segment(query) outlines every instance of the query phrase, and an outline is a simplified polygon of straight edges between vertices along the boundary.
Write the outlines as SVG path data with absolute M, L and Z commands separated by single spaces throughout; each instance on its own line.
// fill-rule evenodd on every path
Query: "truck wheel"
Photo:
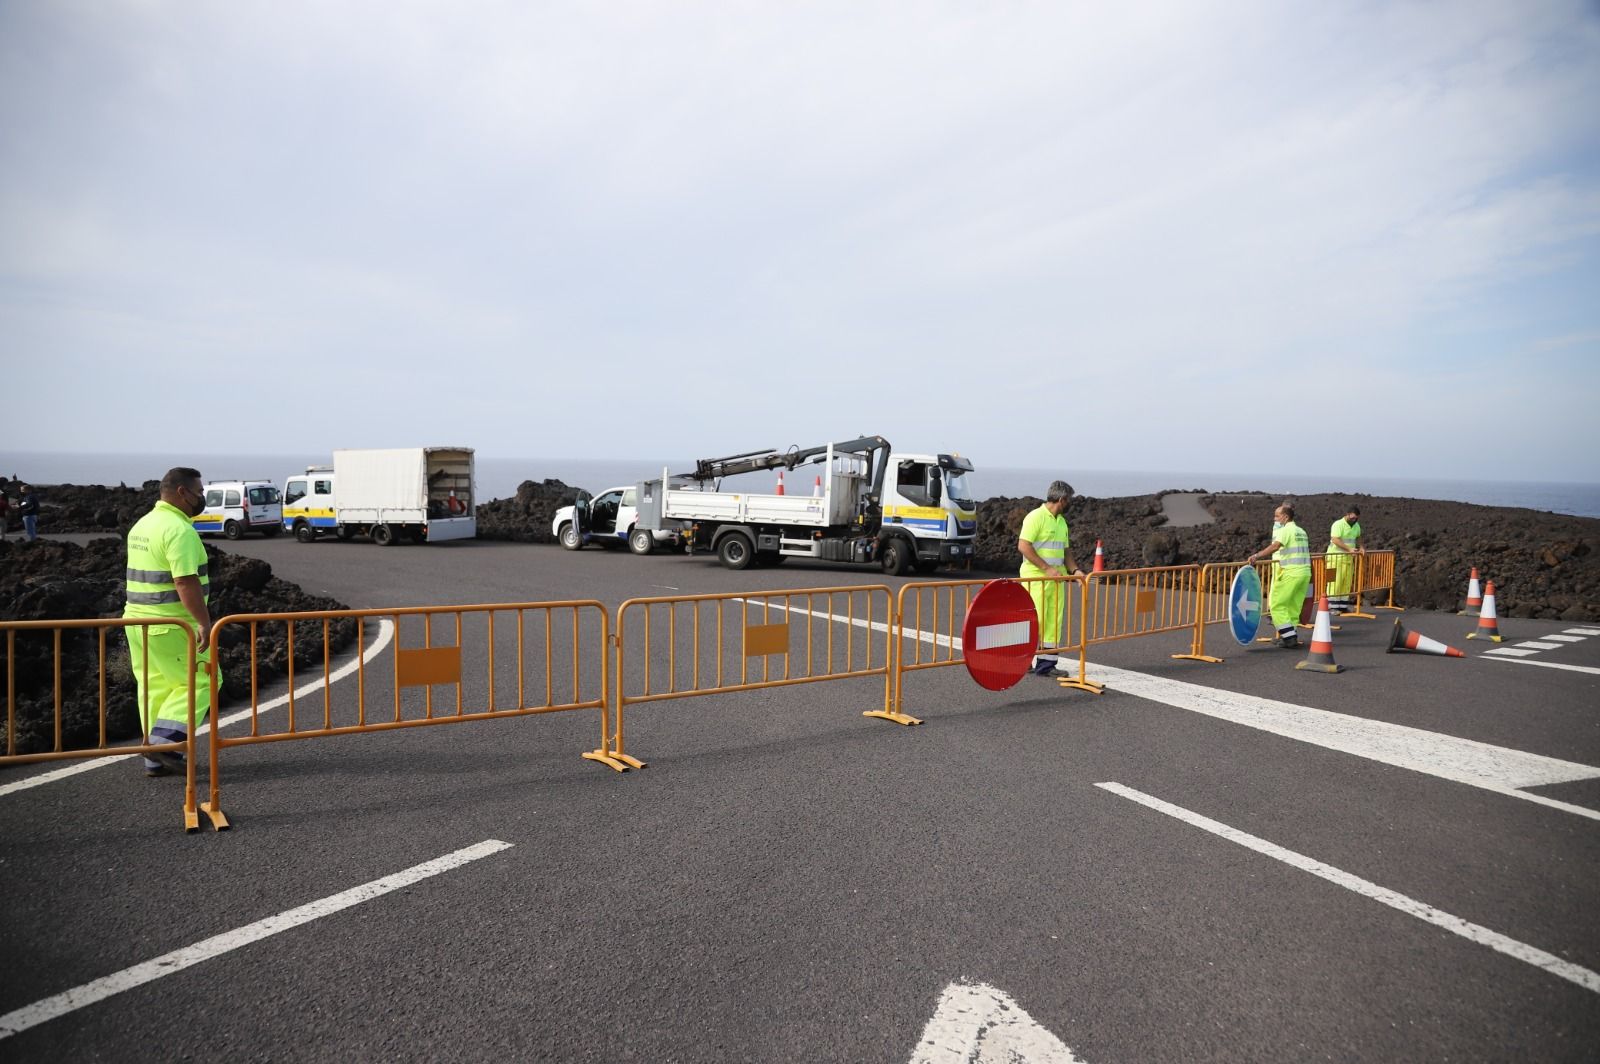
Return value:
M 294 530 L 296 538 L 300 543 L 310 543 L 314 541 L 315 537 L 315 531 L 306 521 L 301 521 L 296 523 Z
M 914 565 L 914 558 L 910 549 L 904 540 L 897 537 L 889 540 L 882 547 L 880 553 L 881 566 L 886 574 L 901 576 L 908 574 Z
M 754 559 L 755 552 L 749 539 L 741 533 L 730 533 L 719 542 L 717 548 L 718 557 L 724 567 L 733 570 L 742 570 L 748 568 Z
M 226 521 L 223 527 L 223 534 L 229 540 L 239 540 L 243 534 L 243 530 L 239 523 L 235 520 L 230 519 Z
M 373 543 L 379 546 L 388 546 L 394 542 L 395 534 L 389 525 L 380 523 L 373 526 L 369 534 Z
M 647 529 L 635 528 L 629 535 L 629 546 L 633 553 L 640 555 L 646 555 L 653 552 L 655 544 L 653 533 Z
M 584 545 L 581 537 L 572 523 L 566 523 L 561 526 L 558 539 L 565 549 L 574 551 L 582 549 Z

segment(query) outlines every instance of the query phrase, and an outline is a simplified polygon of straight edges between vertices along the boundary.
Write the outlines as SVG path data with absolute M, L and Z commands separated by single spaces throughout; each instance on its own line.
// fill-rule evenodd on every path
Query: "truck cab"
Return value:
M 974 468 L 970 460 L 956 454 L 890 454 L 890 474 L 886 479 L 878 554 L 885 571 L 902 574 L 913 567 L 927 573 L 943 565 L 967 565 L 974 555 L 977 513 L 969 476 Z
M 337 532 L 340 538 L 347 538 L 338 527 L 336 516 L 333 471 L 326 467 L 310 467 L 305 473 L 292 475 L 286 479 L 282 499 L 282 527 L 293 532 L 300 542 L 312 542 L 320 532 Z

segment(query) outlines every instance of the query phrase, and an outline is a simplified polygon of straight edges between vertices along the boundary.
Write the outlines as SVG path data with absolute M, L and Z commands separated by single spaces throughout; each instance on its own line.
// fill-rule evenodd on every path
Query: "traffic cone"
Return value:
M 1097 539 L 1093 560 L 1093 572 L 1101 572 L 1105 571 L 1105 562 L 1102 541 Z
M 1339 673 L 1343 668 L 1334 661 L 1332 650 L 1332 640 L 1331 621 L 1327 599 L 1325 595 L 1319 598 L 1317 617 L 1309 654 L 1305 660 L 1296 664 L 1295 669 L 1333 673 Z
M 813 497 L 821 497 L 822 493 L 822 482 L 819 474 L 815 477 L 813 493 Z
M 1405 631 L 1401 622 L 1397 617 L 1387 652 L 1408 651 L 1452 657 L 1465 657 L 1464 652 L 1418 633 Z
M 1457 612 L 1461 615 L 1470 616 L 1478 616 L 1481 610 L 1482 600 L 1480 588 L 1478 570 L 1474 567 L 1471 572 L 1464 608 Z
M 1498 643 L 1503 641 L 1497 625 L 1494 585 L 1492 580 L 1487 582 L 1482 604 L 1478 627 L 1476 631 L 1467 635 L 1467 639 L 1486 638 Z
M 783 471 L 779 469 L 778 473 L 777 484 L 775 494 L 781 496 L 785 495 L 784 478 Z

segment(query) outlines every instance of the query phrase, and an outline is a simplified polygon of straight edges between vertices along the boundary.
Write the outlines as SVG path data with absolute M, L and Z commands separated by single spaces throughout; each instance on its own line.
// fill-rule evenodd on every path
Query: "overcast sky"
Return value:
M 200 452 L 258 453 L 464 442 L 495 456 L 631 458 L 722 454 L 875 433 L 908 450 L 958 450 L 992 466 L 1600 480 L 1600 7 L 1591 2 L 894 3 L 488 3 L 6 0 L 0 7 L 0 309 L 7 448 L 37 451 L 159 450 L 149 440 L 188 438 Z

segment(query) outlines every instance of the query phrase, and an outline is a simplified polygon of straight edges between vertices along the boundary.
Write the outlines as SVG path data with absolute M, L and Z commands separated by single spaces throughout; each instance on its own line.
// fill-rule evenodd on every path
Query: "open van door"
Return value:
M 580 550 L 586 543 L 591 524 L 591 508 L 592 496 L 587 492 L 580 489 L 574 501 L 572 512 L 572 522 L 563 529 L 561 536 L 561 545 L 568 550 Z

